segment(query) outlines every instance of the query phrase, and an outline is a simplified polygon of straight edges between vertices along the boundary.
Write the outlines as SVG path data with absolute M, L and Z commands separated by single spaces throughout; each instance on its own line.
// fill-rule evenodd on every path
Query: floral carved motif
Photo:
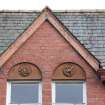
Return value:
M 63 74 L 68 77 L 71 77 L 72 75 L 72 71 L 74 67 L 72 66 L 74 65 L 69 65 L 71 66 L 66 66 L 63 71 Z
M 26 77 L 30 75 L 32 71 L 32 70 L 25 67 L 20 67 L 18 71 L 19 75 L 23 76 L 21 77 Z

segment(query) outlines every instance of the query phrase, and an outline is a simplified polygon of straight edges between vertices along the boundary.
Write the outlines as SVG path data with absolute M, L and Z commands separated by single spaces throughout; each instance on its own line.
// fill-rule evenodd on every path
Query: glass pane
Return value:
M 37 103 L 38 101 L 38 92 L 39 90 L 38 89 L 39 85 L 34 83 L 12 83 L 11 86 L 11 103 L 14 104 L 30 103 Z
M 83 84 L 81 83 L 57 83 L 56 86 L 56 103 L 83 103 Z

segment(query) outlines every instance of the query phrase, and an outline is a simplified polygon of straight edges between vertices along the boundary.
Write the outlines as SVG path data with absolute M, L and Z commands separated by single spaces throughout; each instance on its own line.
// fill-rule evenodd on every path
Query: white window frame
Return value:
M 52 105 L 87 105 L 87 100 L 86 87 L 86 82 L 84 81 L 53 81 L 52 84 Z M 56 89 L 56 83 L 83 83 L 83 103 L 79 104 L 75 104 L 67 103 L 56 103 L 56 93 L 55 95 Z
M 6 105 L 42 105 L 42 85 L 41 81 L 8 81 L 7 84 L 7 90 L 6 94 L 7 92 L 6 99 Z M 14 83 L 39 83 L 39 88 L 38 97 L 39 95 L 38 99 L 38 103 L 34 103 L 22 104 L 11 104 L 11 84 Z

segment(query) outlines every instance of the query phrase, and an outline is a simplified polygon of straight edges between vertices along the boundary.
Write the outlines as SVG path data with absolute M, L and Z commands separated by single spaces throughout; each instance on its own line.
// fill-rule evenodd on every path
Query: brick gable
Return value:
M 103 102 L 102 100 L 104 97 L 105 89 L 104 91 L 104 86 L 96 79 L 97 77 L 93 70 L 87 63 L 75 50 L 60 34 L 48 21 L 45 21 L 33 35 L 19 48 L 5 64 L 2 69 L 3 70 L 5 75 L 7 75 L 12 66 L 18 63 L 23 62 L 29 62 L 34 64 L 38 66 L 40 69 L 42 73 L 43 89 L 43 105 L 47 105 L 51 104 L 51 84 L 53 73 L 56 67 L 60 64 L 64 62 L 73 62 L 80 65 L 85 71 L 86 72 L 87 90 L 88 91 L 87 95 L 88 101 L 88 105 L 96 105 L 96 103 L 99 103 L 101 105 L 105 105 L 100 103 L 105 103 L 103 99 Z M 5 104 L 5 90 L 6 86 L 5 82 L 6 83 L 5 78 L 4 80 L 1 79 L 1 81 L 1 85 L 5 87 L 2 92 L 4 99 L 2 100 Z M 95 96 L 97 92 L 97 94 L 99 95 Z M 0 97 L 1 100 L 3 98 L 1 97 Z M 5 81 L 4 83 L 3 83 L 2 82 L 3 81 Z M 0 105 L 2 105 L 1 103 Z
M 71 32 L 67 30 L 67 29 L 57 18 L 52 12 L 49 8 L 46 7 L 42 12 L 38 18 L 27 28 L 28 29 L 24 31 L 20 37 L 18 37 L 16 41 L 12 44 L 11 45 L 0 57 L 0 66 L 3 66 L 8 59 L 12 56 L 25 41 L 28 40 L 29 37 L 39 28 L 41 24 L 47 20 L 48 21 L 54 26 L 52 27 L 55 27 L 58 32 L 66 39 L 64 40 L 67 40 L 69 44 L 71 44 L 74 49 L 88 62 L 86 63 L 89 63 L 94 70 L 97 71 L 99 68 L 100 64 L 98 60 L 88 52 L 88 50 L 73 36 Z

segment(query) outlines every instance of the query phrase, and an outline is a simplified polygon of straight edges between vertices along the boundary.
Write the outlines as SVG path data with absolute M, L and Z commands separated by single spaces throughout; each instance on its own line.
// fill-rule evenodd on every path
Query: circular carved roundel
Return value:
M 32 71 L 32 70 L 25 67 L 20 67 L 18 70 L 19 75 L 24 76 L 22 77 L 26 77 L 30 75 Z
M 72 75 L 72 71 L 74 67 L 72 66 L 74 65 L 69 65 L 71 66 L 66 66 L 63 71 L 63 74 L 68 77 L 71 77 Z

